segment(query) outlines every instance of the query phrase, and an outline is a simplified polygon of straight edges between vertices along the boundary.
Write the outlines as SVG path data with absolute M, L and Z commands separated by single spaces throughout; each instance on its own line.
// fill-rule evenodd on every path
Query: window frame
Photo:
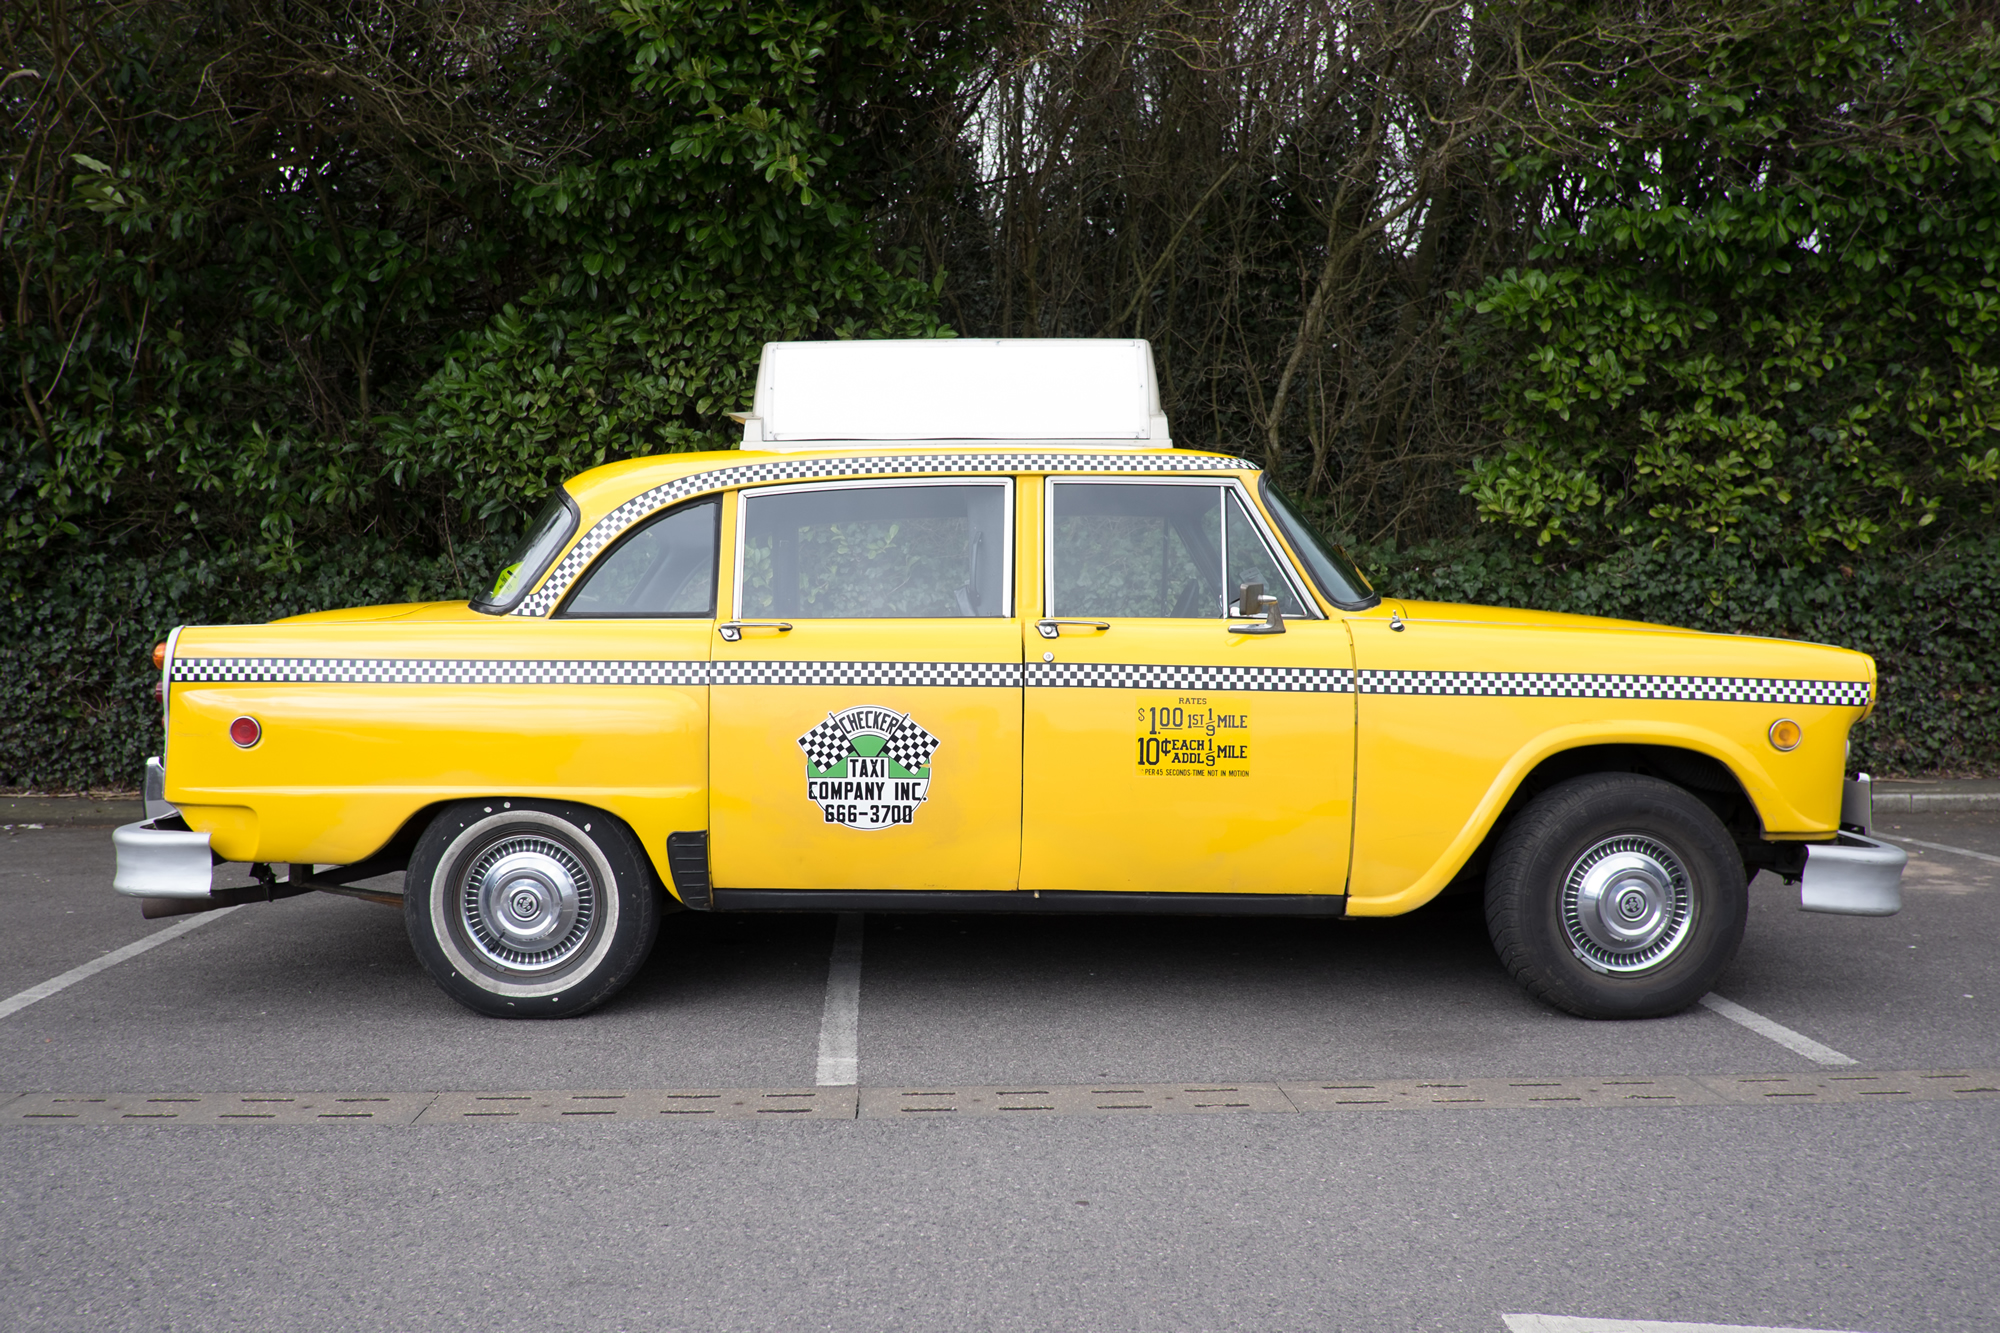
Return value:
M 568 590 L 550 615 L 550 619 L 566 619 L 576 621 L 620 621 L 624 620 L 685 621 L 716 620 L 720 601 L 720 568 L 723 495 L 710 493 L 674 504 L 631 525 L 593 559 L 572 581 Z M 571 607 L 594 574 L 629 542 L 634 540 L 655 525 L 669 521 L 674 516 L 706 503 L 715 505 L 714 541 L 710 606 L 705 612 L 665 613 L 643 612 L 572 612 Z
M 1101 474 L 1082 476 L 1046 476 L 1042 514 L 1042 594 L 1044 614 L 1054 615 L 1055 551 L 1055 487 L 1069 485 L 1116 485 L 1197 486 L 1218 489 L 1218 536 L 1221 573 L 1225 578 L 1229 567 L 1227 495 L 1233 493 L 1264 546 L 1273 568 L 1283 571 L 1295 601 L 1304 610 L 1302 615 L 1286 615 L 1287 619 L 1319 620 L 1327 617 L 1304 583 L 1286 546 L 1273 541 L 1267 520 L 1242 483 L 1234 477 L 1158 477 L 1136 474 Z M 1230 593 L 1240 591 L 1224 586 L 1225 614 L 1217 618 L 1201 617 L 1201 624 L 1257 613 L 1228 612 Z M 1169 617 L 1099 617 L 1109 619 L 1196 623 L 1189 618 Z
M 468 601 L 469 609 L 481 614 L 500 616 L 511 615 L 529 595 L 536 590 L 575 541 L 581 526 L 581 508 L 565 485 L 557 486 L 551 498 L 559 503 L 567 516 L 564 534 L 552 547 L 536 569 L 524 578 L 516 590 L 502 600 L 488 596 L 474 597 Z
M 788 484 L 740 489 L 736 494 L 731 592 L 731 620 L 741 620 L 749 505 L 759 497 L 840 490 L 957 486 L 998 486 L 1003 499 L 1001 573 L 1002 610 L 985 616 L 831 617 L 791 616 L 787 619 L 821 622 L 830 620 L 896 624 L 930 621 L 1002 621 L 1015 619 L 1015 590 L 1014 541 L 1016 520 L 1014 476 L 976 475 L 911 478 L 873 478 Z

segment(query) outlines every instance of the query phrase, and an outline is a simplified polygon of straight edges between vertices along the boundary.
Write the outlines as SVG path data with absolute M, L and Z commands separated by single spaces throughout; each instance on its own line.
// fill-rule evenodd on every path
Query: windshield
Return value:
M 472 609 L 491 614 L 501 614 L 511 609 L 538 580 L 575 531 L 578 521 L 576 506 L 560 487 L 551 497 L 495 577 L 490 592 L 471 601 Z
M 1322 540 L 1275 487 L 1265 480 L 1261 485 L 1263 500 L 1288 542 L 1303 561 L 1322 593 L 1335 603 L 1347 609 L 1360 609 L 1380 601 L 1369 582 L 1343 550 Z

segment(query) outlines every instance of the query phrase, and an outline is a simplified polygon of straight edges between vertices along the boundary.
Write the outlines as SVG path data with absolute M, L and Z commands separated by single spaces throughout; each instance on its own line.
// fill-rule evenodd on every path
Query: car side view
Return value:
M 1498 956 L 1530 993 L 1583 1017 L 1632 1018 L 1677 1012 L 1704 994 L 1738 949 L 1756 870 L 1798 883 L 1806 910 L 1881 916 L 1898 910 L 1904 853 L 1871 839 L 1867 780 L 1844 773 L 1847 732 L 1876 702 L 1873 660 L 1844 648 L 1380 595 L 1249 460 L 1172 446 L 1145 342 L 1124 340 L 942 340 L 768 344 L 741 449 L 634 459 L 591 470 L 559 487 L 487 594 L 473 601 L 334 610 L 263 625 L 179 627 L 159 649 L 166 739 L 147 771 L 148 820 L 117 830 L 117 887 L 157 916 L 318 890 L 400 902 L 417 956 L 447 993 L 483 1014 L 579 1015 L 613 997 L 646 961 L 664 912 L 990 911 L 1396 916 L 1453 890 L 1481 891 Z M 212 891 L 215 862 L 249 863 L 259 889 Z M 402 895 L 355 885 L 402 870 Z

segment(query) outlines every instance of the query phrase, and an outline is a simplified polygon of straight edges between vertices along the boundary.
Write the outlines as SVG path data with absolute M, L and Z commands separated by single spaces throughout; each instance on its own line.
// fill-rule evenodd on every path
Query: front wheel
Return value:
M 1709 808 L 1683 788 L 1652 778 L 1629 774 L 1595 774 L 1563 782 L 1532 800 L 1509 825 L 1496 847 L 1487 878 L 1486 911 L 1491 938 L 1503 964 L 1530 993 L 1557 1007 L 1588 1018 L 1642 1018 L 1677 1013 L 1705 994 L 1736 954 L 1747 920 L 1747 884 L 1743 861 L 1727 831 Z
M 503 1017 L 570 1017 L 600 1006 L 626 985 L 651 953 L 660 918 L 658 888 L 640 846 L 621 822 L 601 811 L 561 803 L 499 799 L 458 803 L 441 811 L 418 842 L 406 874 L 405 919 L 412 946 L 428 972 L 449 996 L 479 1013 Z

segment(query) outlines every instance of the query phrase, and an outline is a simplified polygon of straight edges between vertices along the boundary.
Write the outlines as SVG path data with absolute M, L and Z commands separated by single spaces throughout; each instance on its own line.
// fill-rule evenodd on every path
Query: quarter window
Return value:
M 559 614 L 576 618 L 651 617 L 713 617 L 715 600 L 717 536 L 720 500 L 709 498 L 666 512 L 629 533 L 591 566 Z
M 744 494 L 741 520 L 740 615 L 745 618 L 896 618 L 999 617 L 1008 615 L 1008 482 L 841 486 Z

